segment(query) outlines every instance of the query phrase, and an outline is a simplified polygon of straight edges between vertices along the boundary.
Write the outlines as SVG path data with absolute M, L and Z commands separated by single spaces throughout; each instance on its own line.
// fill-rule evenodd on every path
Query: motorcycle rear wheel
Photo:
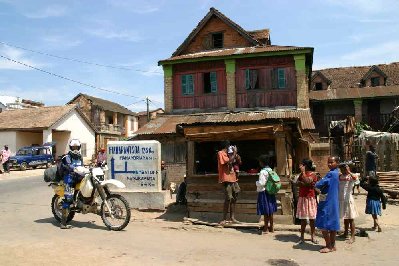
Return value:
M 114 231 L 118 231 L 122 230 L 127 226 L 130 221 L 131 213 L 129 204 L 126 199 L 122 196 L 118 194 L 110 194 L 106 199 L 111 209 L 111 213 L 113 214 L 114 218 L 112 218 L 108 209 L 104 202 L 102 203 L 101 208 L 101 217 L 104 223 L 108 229 Z
M 56 194 L 52 197 L 51 209 L 55 219 L 59 222 L 61 222 L 62 212 L 62 200 L 63 198 Z M 67 220 L 67 222 L 70 222 L 73 218 L 75 214 L 75 212 L 74 211 L 70 211 Z

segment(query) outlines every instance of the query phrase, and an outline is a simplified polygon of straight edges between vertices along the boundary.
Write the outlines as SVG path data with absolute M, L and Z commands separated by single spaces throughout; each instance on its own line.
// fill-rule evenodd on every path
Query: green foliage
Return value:
M 372 130 L 372 129 L 367 123 L 363 122 L 359 122 L 355 123 L 355 135 L 360 135 L 360 133 L 364 130 Z

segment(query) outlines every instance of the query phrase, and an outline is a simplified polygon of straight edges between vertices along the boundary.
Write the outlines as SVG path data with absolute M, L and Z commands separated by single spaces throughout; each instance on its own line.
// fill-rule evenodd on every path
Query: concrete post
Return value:
M 46 130 L 43 130 L 43 144 L 47 142 L 52 142 L 52 130 L 50 129 Z

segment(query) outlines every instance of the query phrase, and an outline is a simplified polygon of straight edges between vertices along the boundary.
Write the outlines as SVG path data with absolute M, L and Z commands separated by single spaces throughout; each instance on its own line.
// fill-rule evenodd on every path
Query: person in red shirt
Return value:
M 299 166 L 301 171 L 301 173 L 298 179 L 297 184 L 299 187 L 299 197 L 297 207 L 296 217 L 301 220 L 301 238 L 299 244 L 304 243 L 304 235 L 307 223 L 307 220 L 309 220 L 311 231 L 311 241 L 316 244 L 319 242 L 315 239 L 315 220 L 317 212 L 317 205 L 315 192 L 314 187 L 315 184 L 318 180 L 317 175 L 313 171 L 313 164 L 312 160 L 308 159 L 304 159 Z
M 219 224 L 224 225 L 229 222 L 237 223 L 238 222 L 235 218 L 235 207 L 238 193 L 240 189 L 238 185 L 235 171 L 230 167 L 238 150 L 234 149 L 233 156 L 228 156 L 227 150 L 230 145 L 230 141 L 223 141 L 221 144 L 221 150 L 219 150 L 217 155 L 218 163 L 218 167 L 219 183 L 223 184 L 223 188 L 225 196 L 223 212 L 223 219 Z M 230 218 L 231 219 L 227 220 L 227 214 L 230 210 Z

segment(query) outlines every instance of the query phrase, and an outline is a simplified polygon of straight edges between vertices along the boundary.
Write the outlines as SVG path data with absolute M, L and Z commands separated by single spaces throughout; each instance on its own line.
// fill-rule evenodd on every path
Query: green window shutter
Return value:
M 285 88 L 286 86 L 285 69 L 283 68 L 279 68 L 278 71 L 278 88 Z
M 217 92 L 217 77 L 216 72 L 210 72 L 210 78 L 211 88 L 211 92 Z
M 250 69 L 245 69 L 245 87 L 247 90 L 250 89 Z
M 181 78 L 182 94 L 185 95 L 189 95 L 194 93 L 194 89 L 193 76 L 192 74 L 188 75 L 182 75 Z
M 186 75 L 182 75 L 181 78 L 181 84 L 182 90 L 182 94 L 185 95 L 187 94 L 187 84 L 186 77 L 187 77 Z
M 193 94 L 194 92 L 194 86 L 193 79 L 193 75 L 191 74 L 192 75 L 187 75 L 187 94 Z

